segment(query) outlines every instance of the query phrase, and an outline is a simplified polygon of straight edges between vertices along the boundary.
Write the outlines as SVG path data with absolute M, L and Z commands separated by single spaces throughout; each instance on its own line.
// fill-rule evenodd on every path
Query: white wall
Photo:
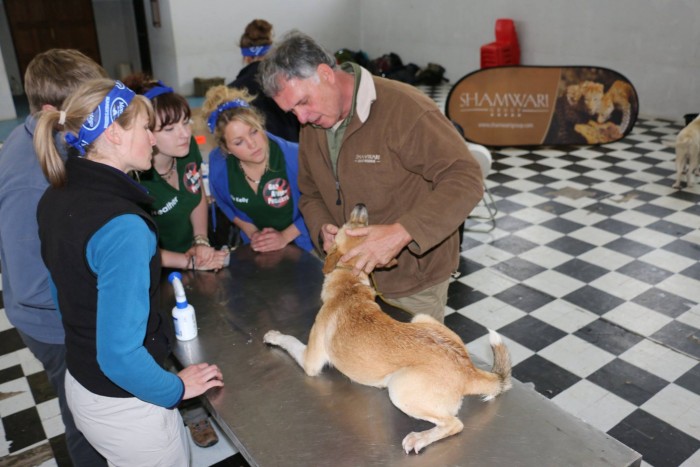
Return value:
M 4 5 L 2 0 L 0 0 L 0 50 L 4 67 L 3 73 L 0 73 L 0 82 L 7 80 L 13 95 L 19 95 L 23 93 L 23 77 L 21 77 L 18 64 L 15 53 L 8 21 Z M 4 107 L 7 103 L 0 98 L 0 103 Z M 10 103 L 13 101 L 10 98 Z
M 150 4 L 151 6 L 151 1 L 144 1 L 147 18 L 149 47 L 150 45 L 152 72 L 154 77 L 161 80 L 167 85 L 174 88 L 178 92 L 188 96 L 192 93 L 179 87 L 177 64 L 178 60 L 177 51 L 177 37 L 175 36 L 169 0 L 160 0 L 159 3 L 161 26 L 157 28 L 153 27 Z M 192 20 L 187 28 L 193 28 L 202 27 L 200 22 Z
M 13 119 L 17 116 L 16 113 L 8 79 L 0 80 L 0 119 Z M 3 59 L 3 53 L 0 49 L 0 77 L 7 76 Z
M 132 0 L 92 0 L 94 14 L 98 37 L 98 41 L 102 64 L 109 75 L 120 79 L 120 64 L 128 64 L 134 72 L 140 70 L 140 56 Z
M 359 46 L 373 57 L 392 51 L 400 55 L 404 61 L 424 66 L 429 62 L 439 63 L 447 69 L 447 76 L 453 83 L 466 74 L 479 68 L 480 46 L 494 40 L 494 25 L 497 18 L 512 18 L 515 22 L 522 52 L 521 59 L 523 65 L 595 65 L 610 68 L 624 74 L 635 86 L 639 95 L 641 115 L 677 119 L 686 113 L 697 113 L 700 109 L 700 2 L 696 0 L 677 0 L 670 2 L 659 0 L 589 0 L 585 2 L 566 0 L 533 0 L 525 1 L 503 0 L 435 0 L 428 2 L 421 0 L 361 0 L 361 40 Z
M 195 2 L 188 0 L 160 0 L 162 27 L 157 29 L 152 26 L 149 2 L 146 2 L 149 28 L 148 32 L 152 58 L 154 76 L 187 96 L 193 93 L 193 81 L 195 77 L 223 77 L 227 83 L 234 79 L 243 65 L 238 43 L 246 25 L 253 19 L 262 18 L 273 24 L 277 38 L 290 29 L 297 28 L 311 35 L 332 51 L 342 47 L 359 43 L 359 31 L 360 13 L 357 2 L 350 0 L 324 0 L 322 7 L 316 0 L 297 0 L 293 2 L 274 0 L 257 0 L 240 7 L 229 0 L 210 0 Z
M 243 66 L 237 44 L 246 23 L 255 18 L 265 18 L 274 25 L 278 36 L 289 29 L 298 28 L 314 37 L 332 52 L 342 47 L 364 50 L 373 58 L 388 52 L 397 52 L 404 61 L 424 66 L 431 61 L 446 67 L 448 77 L 453 83 L 464 75 L 479 68 L 479 47 L 494 40 L 494 22 L 499 17 L 515 19 L 521 45 L 523 65 L 594 65 L 608 67 L 625 75 L 636 86 L 640 100 L 640 111 L 643 115 L 675 119 L 700 110 L 700 41 L 700 2 L 696 0 L 615 0 L 591 0 L 584 2 L 569 0 L 431 0 L 327 0 L 320 2 L 313 0 L 259 0 L 243 4 L 226 0 L 160 0 L 163 27 L 157 29 L 148 21 L 154 75 L 184 94 L 193 94 L 193 78 L 222 76 L 229 83 Z M 0 73 L 0 88 L 6 87 L 11 65 L 3 38 L 7 30 L 0 24 L 0 45 L 5 56 L 6 73 Z M 93 0 L 97 12 L 101 3 L 131 3 L 127 0 Z M 0 94 L 0 106 L 7 107 L 8 101 Z M 149 14 L 150 1 L 144 4 Z

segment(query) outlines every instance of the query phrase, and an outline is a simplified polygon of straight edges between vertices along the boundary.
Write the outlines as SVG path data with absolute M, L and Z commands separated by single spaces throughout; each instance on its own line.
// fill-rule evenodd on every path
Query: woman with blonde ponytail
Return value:
M 188 367 L 176 374 L 162 368 L 174 338 L 169 315 L 158 306 L 161 265 L 157 245 L 157 227 L 143 207 L 150 204 L 152 198 L 126 173 L 136 170 L 150 170 L 154 137 L 151 131 L 154 119 L 149 99 L 137 95 L 118 81 L 103 79 L 87 82 L 75 91 L 59 110 L 48 110 L 40 117 L 34 139 L 42 168 L 51 185 L 39 202 L 37 213 L 42 257 L 48 269 L 54 293 L 64 323 L 67 367 L 65 379 L 66 397 L 77 426 L 111 465 L 153 465 L 186 466 L 190 463 L 189 445 L 181 416 L 175 408 L 181 400 L 199 396 L 209 388 L 223 385 L 221 373 L 217 366 L 202 363 Z M 65 131 L 65 141 L 72 149 L 64 165 L 60 157 L 53 134 L 55 128 Z

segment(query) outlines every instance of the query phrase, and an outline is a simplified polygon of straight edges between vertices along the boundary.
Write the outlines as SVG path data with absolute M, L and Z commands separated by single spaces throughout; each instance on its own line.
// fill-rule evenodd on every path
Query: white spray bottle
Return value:
M 187 302 L 183 285 L 181 281 L 182 275 L 178 272 L 173 272 L 168 277 L 169 282 L 171 283 L 174 289 L 176 301 L 176 305 L 172 310 L 172 314 L 176 336 L 177 340 L 186 341 L 196 338 L 198 332 L 194 308 Z

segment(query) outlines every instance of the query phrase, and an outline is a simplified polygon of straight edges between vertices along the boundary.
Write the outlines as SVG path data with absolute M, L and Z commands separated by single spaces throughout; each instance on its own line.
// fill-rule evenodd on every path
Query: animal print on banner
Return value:
M 455 84 L 448 95 L 445 112 L 448 118 L 460 125 L 464 130 L 465 138 L 472 142 L 488 146 L 573 145 L 610 143 L 620 140 L 631 131 L 636 121 L 639 107 L 636 90 L 624 76 L 610 69 L 584 66 L 556 67 L 508 66 L 478 70 L 463 77 Z

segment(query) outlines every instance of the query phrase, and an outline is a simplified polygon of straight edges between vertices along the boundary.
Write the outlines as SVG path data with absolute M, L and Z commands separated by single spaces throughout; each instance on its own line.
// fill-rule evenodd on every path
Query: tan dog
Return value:
M 676 138 L 675 147 L 676 157 L 675 161 L 676 165 L 676 181 L 673 185 L 673 188 L 680 189 L 684 171 L 686 171 L 686 181 L 687 187 L 693 187 L 695 180 L 695 175 L 700 175 L 700 116 L 698 116 L 684 128 L 680 131 Z
M 270 330 L 264 335 L 264 342 L 284 348 L 310 376 L 318 375 L 328 362 L 356 383 L 382 388 L 387 386 L 390 399 L 396 407 L 412 417 L 432 422 L 437 426 L 426 431 L 409 433 L 402 442 L 404 450 L 418 452 L 429 444 L 462 431 L 464 425 L 456 416 L 461 406 L 463 395 L 481 395 L 486 401 L 511 388 L 511 365 L 508 351 L 498 334 L 491 330 L 490 341 L 494 355 L 493 372 L 484 371 L 474 366 L 463 342 L 455 333 L 428 315 L 416 315 L 410 323 L 402 323 L 385 314 L 375 301 L 376 294 L 366 274 L 355 275 L 352 264 L 339 263 L 339 259 L 349 250 L 364 240 L 364 237 L 352 237 L 345 234 L 345 230 L 369 225 L 365 205 L 357 205 L 351 215 L 351 220 L 340 229 L 335 238 L 335 243 L 324 264 L 323 271 L 326 275 L 321 293 L 322 305 L 311 330 L 308 346 L 301 343 L 297 338 Z

